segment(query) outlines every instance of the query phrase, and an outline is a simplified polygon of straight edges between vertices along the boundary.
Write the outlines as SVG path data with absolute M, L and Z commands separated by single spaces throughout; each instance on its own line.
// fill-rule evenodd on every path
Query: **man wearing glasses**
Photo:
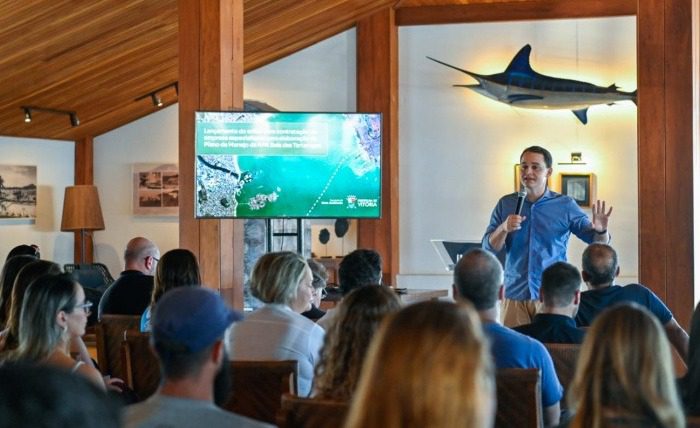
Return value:
M 125 269 L 115 281 L 105 292 L 100 301 L 98 311 L 98 318 L 105 314 L 141 315 L 149 304 L 154 285 L 153 278 L 160 255 L 158 247 L 151 241 L 143 237 L 136 237 L 129 241 L 124 253 Z

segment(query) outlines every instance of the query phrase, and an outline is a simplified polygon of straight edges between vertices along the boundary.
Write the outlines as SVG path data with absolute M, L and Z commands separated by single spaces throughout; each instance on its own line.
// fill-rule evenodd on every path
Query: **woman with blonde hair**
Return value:
M 232 360 L 298 360 L 298 395 L 306 396 L 310 394 L 314 368 L 317 363 L 319 351 L 323 343 L 324 331 L 312 321 L 300 314 L 311 308 L 313 288 L 311 271 L 304 258 L 291 251 L 266 253 L 256 263 L 250 278 L 250 288 L 253 295 L 265 304 L 247 316 L 245 320 L 232 325 L 227 334 L 226 348 Z
M 470 306 L 438 301 L 428 301 L 408 306 L 385 321 L 372 342 L 346 423 L 345 428 L 403 428 L 422 427 L 441 428 L 472 427 L 479 428 L 492 426 L 495 411 L 494 380 L 490 354 L 477 314 Z
M 575 428 L 631 427 L 654 427 L 673 428 L 686 426 L 676 387 L 669 343 L 662 326 L 649 311 L 636 304 L 626 304 L 609 308 L 597 317 L 588 331 L 582 347 L 575 375 L 568 394 L 569 407 L 574 414 L 569 426 Z
M 174 249 L 163 254 L 158 262 L 154 278 L 154 288 L 152 293 L 151 304 L 144 312 L 141 317 L 140 328 L 142 332 L 150 332 L 151 328 L 150 321 L 152 312 L 160 298 L 167 292 L 172 289 L 185 286 L 201 286 L 201 277 L 199 267 L 196 256 L 190 251 L 186 249 Z
M 85 300 L 85 295 L 81 286 L 68 274 L 59 275 L 45 275 L 38 278 L 31 283 L 26 291 L 21 311 L 19 327 L 19 346 L 12 356 L 13 360 L 56 366 L 84 376 L 103 389 L 106 388 L 103 378 L 97 369 L 81 361 L 74 360 L 69 353 L 70 340 L 84 335 L 91 303 Z
M 315 376 L 314 396 L 321 398 L 342 401 L 348 401 L 352 396 L 362 371 L 363 361 L 371 340 L 383 319 L 388 315 L 400 311 L 400 300 L 396 294 L 391 288 L 383 286 L 366 286 L 352 291 L 342 300 L 338 307 L 336 321 L 326 333 L 319 363 L 316 367 Z

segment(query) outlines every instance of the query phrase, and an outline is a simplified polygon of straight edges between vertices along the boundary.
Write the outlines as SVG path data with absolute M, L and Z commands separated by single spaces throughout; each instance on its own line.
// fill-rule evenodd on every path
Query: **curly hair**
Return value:
M 364 358 L 370 342 L 383 319 L 390 314 L 396 312 L 400 309 L 400 301 L 395 292 L 388 287 L 382 286 L 373 286 L 356 289 L 342 299 L 338 309 L 337 320 L 326 334 L 321 352 L 320 360 L 315 370 L 315 395 L 321 398 L 345 401 L 351 398 L 361 373 Z

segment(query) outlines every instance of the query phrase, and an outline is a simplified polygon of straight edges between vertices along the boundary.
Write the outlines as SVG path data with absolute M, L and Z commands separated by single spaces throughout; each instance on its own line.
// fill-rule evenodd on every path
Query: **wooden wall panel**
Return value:
M 399 211 L 398 112 L 398 32 L 393 9 L 386 9 L 360 21 L 357 26 L 357 110 L 365 112 L 381 112 L 383 116 L 382 179 L 382 218 L 378 220 L 358 220 L 358 248 L 374 248 L 382 255 L 383 261 L 384 283 L 394 285 L 396 276 L 399 272 Z
M 693 309 L 693 291 L 694 283 L 693 260 L 694 249 L 693 234 L 693 172 L 692 109 L 691 0 L 638 0 L 638 87 L 639 227 L 639 240 L 640 280 L 664 299 L 682 325 L 687 326 Z
M 234 61 L 243 61 L 241 50 L 243 33 L 242 25 L 243 0 L 180 0 L 180 119 L 179 156 L 181 181 L 180 218 L 180 245 L 193 251 L 199 259 L 203 282 L 206 286 L 218 289 L 231 305 L 238 309 L 243 309 L 243 280 L 242 271 L 243 257 L 242 222 L 231 220 L 197 220 L 193 218 L 194 208 L 194 111 L 199 110 L 228 110 L 242 107 L 242 66 L 232 67 Z

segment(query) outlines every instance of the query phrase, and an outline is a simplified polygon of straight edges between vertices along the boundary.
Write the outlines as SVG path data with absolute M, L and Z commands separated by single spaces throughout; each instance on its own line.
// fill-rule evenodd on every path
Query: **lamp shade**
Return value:
M 65 191 L 61 227 L 61 231 L 101 230 L 105 229 L 97 188 L 93 185 L 77 185 L 66 187 Z

